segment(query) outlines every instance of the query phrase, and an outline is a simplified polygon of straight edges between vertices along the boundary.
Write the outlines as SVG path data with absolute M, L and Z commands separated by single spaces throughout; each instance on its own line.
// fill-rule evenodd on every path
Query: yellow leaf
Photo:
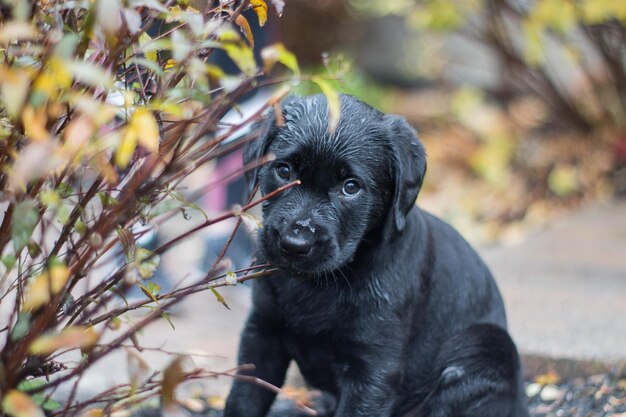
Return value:
M 2 408 L 4 412 L 13 417 L 45 417 L 44 413 L 28 395 L 18 390 L 10 390 L 4 397 L 2 403 Z
M 558 165 L 552 169 L 547 179 L 550 190 L 559 196 L 564 197 L 568 196 L 576 192 L 580 189 L 580 183 L 579 172 L 575 167 L 567 165 Z
M 175 67 L 177 64 L 177 62 L 173 59 L 168 59 L 165 64 L 164 69 L 165 70 L 171 69 Z
M 149 151 L 154 153 L 158 152 L 159 146 L 159 131 L 157 122 L 152 112 L 144 108 L 139 108 L 132 115 L 130 123 L 130 128 L 133 129 L 140 145 L 147 149 Z
M 522 27 L 524 42 L 524 53 L 526 62 L 531 66 L 535 67 L 544 62 L 544 51 L 543 28 L 538 24 L 530 20 L 523 22 Z
M 141 283 L 137 283 L 137 284 L 145 295 L 153 301 L 158 303 L 158 299 L 151 293 L 149 289 L 142 284 Z
M 549 370 L 546 374 L 539 375 L 535 377 L 535 382 L 541 386 L 557 384 L 560 380 L 561 378 L 559 374 L 553 370 Z
M 37 141 L 46 141 L 50 139 L 50 135 L 46 127 L 47 119 L 45 108 L 39 108 L 36 110 L 30 106 L 24 108 L 22 115 L 22 120 L 24 127 L 26 136 L 30 139 Z
M 135 131 L 129 124 L 124 130 L 122 137 L 121 142 L 115 152 L 114 158 L 117 165 L 122 169 L 126 168 L 132 157 L 136 147 L 137 143 L 137 136 Z
M 41 355 L 45 356 L 55 352 L 60 349 L 65 348 L 77 348 L 86 349 L 92 347 L 97 342 L 99 335 L 92 327 L 72 326 L 63 330 L 58 334 L 50 334 L 44 335 L 35 340 L 29 347 L 29 353 L 36 355 Z
M 80 414 L 79 417 L 105 417 L 104 411 L 101 409 L 90 409 L 92 410 L 88 410 L 83 413 Z
M 300 72 L 297 60 L 294 54 L 285 49 L 284 45 L 277 43 L 266 47 L 261 50 L 261 56 L 264 66 L 264 72 L 269 72 L 275 64 L 277 62 L 279 62 L 291 70 L 297 78 L 298 76 L 299 78 Z
M 48 62 L 47 68 L 36 78 L 33 86 L 33 90 L 47 98 L 53 98 L 57 96 L 60 91 L 69 88 L 72 83 L 72 75 L 66 66 L 66 63 L 59 58 L 51 58 Z
M 70 275 L 70 271 L 65 265 L 55 265 L 35 278 L 28 287 L 26 294 L 24 303 L 22 309 L 28 311 L 33 311 L 50 302 L 50 295 L 56 295 L 63 289 Z
M 256 61 L 255 61 L 252 49 L 244 43 L 237 33 L 231 30 L 226 30 L 221 33 L 219 39 L 221 46 L 227 54 L 244 73 L 250 75 L 256 71 Z
M 152 40 L 152 39 L 147 33 L 143 32 L 139 37 L 138 42 L 139 40 L 139 44 L 142 48 L 146 45 L 149 44 Z M 144 56 L 149 60 L 153 62 L 157 62 L 157 54 L 156 50 L 152 50 L 144 52 Z
M 250 3 L 253 9 L 257 15 L 259 22 L 259 26 L 263 27 L 267 21 L 268 7 L 264 0 L 251 0 Z
M 329 133 L 333 133 L 337 127 L 339 122 L 340 116 L 340 100 L 339 95 L 337 92 L 327 80 L 322 79 L 318 77 L 313 77 L 312 80 L 314 82 L 319 86 L 323 94 L 326 96 L 329 113 L 328 129 Z
M 610 19 L 617 10 L 615 8 L 617 1 L 613 0 L 582 0 L 580 4 L 581 14 L 584 22 L 590 24 L 598 24 Z
M 243 33 L 247 40 L 250 46 L 250 48 L 254 48 L 254 38 L 249 24 L 247 20 L 244 16 L 240 15 L 235 19 L 235 22 L 239 27 L 242 33 Z

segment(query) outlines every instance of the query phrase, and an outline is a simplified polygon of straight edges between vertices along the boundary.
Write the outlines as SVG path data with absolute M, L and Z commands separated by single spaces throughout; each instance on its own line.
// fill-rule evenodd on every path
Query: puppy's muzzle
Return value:
M 279 237 L 281 250 L 287 255 L 293 257 L 305 256 L 311 251 L 314 242 L 310 239 L 303 238 L 299 236 L 288 235 L 280 238 Z
M 275 235 L 278 241 L 279 246 L 283 254 L 288 257 L 296 259 L 304 257 L 310 253 L 316 243 L 317 238 L 316 233 L 316 229 L 311 224 L 310 218 L 303 220 L 299 220 L 287 225 L 280 230 L 275 230 Z

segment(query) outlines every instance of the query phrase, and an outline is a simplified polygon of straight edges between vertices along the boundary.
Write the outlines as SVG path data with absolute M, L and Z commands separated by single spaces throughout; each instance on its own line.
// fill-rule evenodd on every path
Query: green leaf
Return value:
M 14 254 L 8 254 L 4 256 L 3 256 L 1 260 L 2 264 L 3 263 L 7 270 L 12 270 L 16 263 L 16 258 Z
M 33 200 L 26 200 L 16 204 L 14 211 L 12 226 L 11 237 L 13 241 L 14 249 L 16 254 L 20 252 L 26 245 L 28 243 L 38 221 L 38 211 L 37 206 Z
M 61 404 L 51 398 L 45 398 L 48 396 L 42 393 L 37 393 L 31 397 L 35 404 L 47 411 L 53 411 L 61 407 Z M 42 386 L 46 383 L 43 379 L 32 379 L 26 380 L 20 382 L 17 387 L 19 391 L 27 391 L 38 388 Z
M 333 133 L 338 125 L 340 117 L 340 100 L 339 95 L 332 85 L 327 80 L 317 77 L 313 77 L 311 80 L 319 86 L 323 94 L 326 96 L 329 111 L 328 132 Z
M 228 309 L 230 310 L 230 308 L 229 306 L 222 295 L 214 288 L 210 288 L 211 291 L 215 296 L 218 302 L 219 302 L 223 305 Z
M 148 282 L 148 283 L 147 287 L 150 293 L 155 296 L 158 296 L 161 288 L 158 284 L 152 282 Z
M 10 340 L 14 342 L 20 340 L 25 336 L 26 336 L 30 328 L 30 322 L 33 315 L 29 312 L 25 312 L 23 311 L 18 314 L 17 320 L 11 331 L 10 336 Z
M 47 190 L 39 193 L 39 199 L 42 204 L 49 208 L 53 209 L 59 206 L 61 202 L 61 197 L 57 191 L 53 190 Z

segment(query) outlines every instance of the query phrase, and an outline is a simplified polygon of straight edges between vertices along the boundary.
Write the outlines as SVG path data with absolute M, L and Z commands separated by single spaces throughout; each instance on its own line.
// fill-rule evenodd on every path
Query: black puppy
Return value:
M 277 126 L 272 115 L 266 121 L 265 134 L 246 148 L 246 163 L 272 152 L 276 160 L 253 173 L 251 182 L 259 181 L 263 195 L 299 178 L 302 183 L 271 199 L 263 206 L 264 226 L 259 237 L 261 256 L 279 269 L 273 276 L 255 281 L 253 289 L 253 307 L 240 340 L 239 363 L 257 366 L 250 374 L 280 387 L 291 359 L 295 360 L 308 384 L 337 397 L 335 416 L 506 417 L 527 416 L 517 351 L 507 332 L 503 303 L 491 273 L 467 243 L 451 227 L 414 205 L 426 168 L 425 152 L 414 131 L 401 117 L 384 114 L 350 96 L 341 96 L 341 122 L 332 134 L 327 129 L 328 108 L 323 95 L 300 99 L 294 98 L 282 105 L 284 126 Z M 276 394 L 257 385 L 235 380 L 226 405 L 225 417 L 261 417 L 266 415 Z

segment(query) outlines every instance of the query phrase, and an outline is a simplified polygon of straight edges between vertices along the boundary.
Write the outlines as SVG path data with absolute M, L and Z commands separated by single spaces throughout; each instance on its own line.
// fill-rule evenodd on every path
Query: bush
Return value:
M 262 0 L 209 3 L 199 11 L 185 1 L 157 0 L 36 1 L 17 0 L 1 2 L 0 48 L 0 192 L 4 214 L 0 227 L 0 339 L 0 400 L 3 412 L 16 417 L 41 415 L 74 416 L 97 404 L 89 415 L 101 415 L 136 404 L 150 397 L 160 397 L 163 408 L 177 409 L 173 391 L 181 380 L 203 376 L 201 371 L 184 372 L 181 358 L 176 358 L 164 372 L 135 379 L 89 399 L 76 400 L 76 387 L 85 369 L 118 349 L 149 323 L 167 315 L 168 309 L 192 293 L 211 290 L 219 302 L 225 303 L 216 288 L 264 275 L 259 267 L 230 272 L 222 260 L 230 242 L 200 280 L 165 292 L 150 280 L 163 253 L 188 236 L 228 218 L 238 218 L 232 237 L 243 220 L 259 223 L 247 210 L 262 201 L 256 199 L 214 218 L 208 218 L 152 250 L 140 246 L 138 238 L 185 210 L 202 211 L 194 201 L 202 195 L 202 190 L 184 194 L 181 188 L 183 180 L 204 164 L 237 149 L 258 135 L 256 128 L 236 137 L 235 132 L 258 119 L 266 108 L 276 105 L 288 93 L 291 79 L 300 77 L 295 58 L 278 43 L 262 49 L 262 69 L 253 56 L 253 34 L 242 12 L 252 8 L 262 26 L 273 9 L 282 10 L 282 0 L 267 4 Z M 236 106 L 237 100 L 262 84 L 285 84 L 256 112 L 233 126 L 219 123 L 225 114 Z M 220 49 L 239 67 L 238 75 L 228 75 L 211 57 Z M 125 313 L 147 306 L 149 313 L 128 325 L 120 325 Z M 278 61 L 293 74 L 280 79 L 263 78 Z M 74 388 L 62 404 L 52 399 L 58 386 L 68 381 Z M 145 297 L 127 302 L 123 296 L 132 287 L 140 287 Z M 212 183 L 225 182 L 255 167 L 255 163 L 226 178 L 211 178 Z M 104 274 L 96 272 L 99 267 L 111 268 L 122 258 L 122 265 Z M 77 361 L 70 363 L 60 359 L 73 351 Z M 141 362 L 131 366 L 131 374 L 141 374 Z

